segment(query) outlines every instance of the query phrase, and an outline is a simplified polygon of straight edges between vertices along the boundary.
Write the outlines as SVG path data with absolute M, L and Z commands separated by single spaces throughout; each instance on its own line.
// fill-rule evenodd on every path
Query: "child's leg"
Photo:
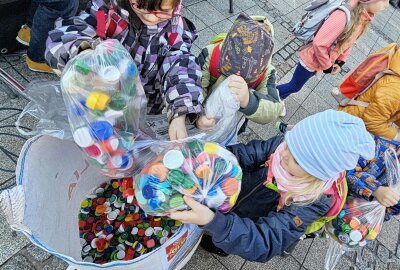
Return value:
M 285 99 L 286 98 L 291 94 L 300 91 L 301 89 L 304 85 L 311 77 L 315 75 L 315 72 L 310 72 L 299 63 L 296 68 L 294 72 L 293 76 L 290 82 L 285 84 L 279 85 L 276 87 L 278 88 L 281 99 Z

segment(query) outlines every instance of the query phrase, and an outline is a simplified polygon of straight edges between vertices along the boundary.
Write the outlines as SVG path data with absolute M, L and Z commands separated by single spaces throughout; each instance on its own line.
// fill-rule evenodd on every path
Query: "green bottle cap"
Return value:
M 111 100 L 108 106 L 113 110 L 118 111 L 119 111 L 123 110 L 126 106 L 126 101 L 123 96 L 119 94 L 116 94 L 111 97 Z
M 81 60 L 77 60 L 76 62 L 75 60 L 74 66 L 76 70 L 80 73 L 84 75 L 88 75 L 91 71 L 91 70 L 90 66 L 86 64 L 86 63 Z

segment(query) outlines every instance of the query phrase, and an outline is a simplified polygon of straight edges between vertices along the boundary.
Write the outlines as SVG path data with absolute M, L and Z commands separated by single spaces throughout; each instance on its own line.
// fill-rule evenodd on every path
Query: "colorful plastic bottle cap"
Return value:
M 147 248 L 151 248 L 155 247 L 155 240 L 153 239 L 151 239 L 147 241 L 146 244 Z
M 142 192 L 140 191 L 136 191 L 135 196 L 136 194 L 136 198 L 139 204 L 142 205 L 146 205 L 147 203 L 147 199 L 145 198 L 144 197 Z
M 229 200 L 229 204 L 232 206 L 234 206 L 236 202 L 238 197 L 238 193 L 235 193 L 237 194 L 232 194 L 234 195 L 230 196 Z
M 96 158 L 102 155 L 103 151 L 102 153 L 101 147 L 97 144 L 94 144 L 90 146 L 85 148 L 84 149 L 87 155 L 92 158 Z
M 106 152 L 111 153 L 115 152 L 118 148 L 119 144 L 119 140 L 115 137 L 111 137 L 111 138 L 103 142 L 102 143 L 102 147 Z
M 177 150 L 170 150 L 165 154 L 163 159 L 163 163 L 165 166 L 166 167 L 171 170 L 180 168 L 182 165 L 185 159 L 181 151 Z
M 90 128 L 91 128 L 90 131 L 91 134 L 96 140 L 103 141 L 110 139 L 113 134 L 113 130 L 112 126 L 109 122 L 105 121 L 98 121 L 91 123 Z
M 220 147 L 216 144 L 214 143 L 205 143 L 204 146 L 204 152 L 210 155 L 214 155 L 217 154 L 218 151 Z
M 74 140 L 79 147 L 85 148 L 91 146 L 94 142 L 88 127 L 80 127 L 74 131 L 73 136 Z
M 346 234 L 341 232 L 342 233 L 339 233 L 338 237 L 340 241 L 346 244 L 350 242 L 350 238 L 349 235 Z
M 161 245 L 165 244 L 167 242 L 168 238 L 166 237 L 162 237 L 162 239 L 161 237 L 159 241 Z
M 236 193 L 238 193 L 240 183 L 236 180 L 238 179 L 232 178 L 229 178 L 225 179 L 222 185 L 222 190 L 226 195 L 230 196 Z
M 104 117 L 109 121 L 115 124 L 115 119 L 122 117 L 124 116 L 123 111 L 117 111 L 110 109 L 109 109 L 104 112 Z
M 149 208 L 155 211 L 160 209 L 161 205 L 161 201 L 157 198 L 153 198 L 149 200 L 148 204 Z
M 232 205 L 230 203 L 226 202 L 224 203 L 217 208 L 221 213 L 225 213 L 229 212 L 232 208 Z
M 162 234 L 165 238 L 166 237 L 170 234 L 169 233 L 165 228 L 162 232 Z
M 367 245 L 367 241 L 365 240 L 361 241 L 357 244 L 361 247 L 363 247 Z
M 204 164 L 198 166 L 195 171 L 196 176 L 204 180 L 210 179 L 209 178 L 211 174 L 211 170 L 210 167 Z
M 149 237 L 153 235 L 154 231 L 155 230 L 151 227 L 147 228 L 145 231 L 145 235 Z
M 117 218 L 118 214 L 114 211 L 111 212 L 107 214 L 107 219 L 113 221 L 111 220 L 115 220 Z
M 114 94 L 111 98 L 111 100 L 109 104 L 108 103 L 109 108 L 110 108 L 115 111 L 119 111 L 123 110 L 126 106 L 126 101 L 124 97 L 122 95 L 118 94 Z
M 353 217 L 349 224 L 352 229 L 358 229 L 360 227 L 361 223 L 356 217 Z
M 367 240 L 371 240 L 369 241 L 375 240 L 377 236 L 377 232 L 374 230 L 370 228 L 368 229 L 368 233 L 365 238 Z
M 137 235 L 138 231 L 138 228 L 137 227 L 133 227 L 131 233 L 133 235 Z
M 176 169 L 174 169 L 169 172 L 168 177 L 167 183 L 168 183 L 172 186 L 178 186 L 182 184 L 185 178 L 184 174 L 180 170 Z
M 152 175 L 156 176 L 159 180 L 160 181 L 165 181 L 168 175 L 168 169 L 164 165 L 160 163 L 157 163 L 153 165 L 149 168 L 149 174 Z
M 122 260 L 125 256 L 125 251 L 121 250 L 119 250 L 117 254 L 117 258 L 120 260 Z
M 108 66 L 100 70 L 101 79 L 105 82 L 106 82 L 113 85 L 118 84 L 121 76 L 121 74 L 118 68 L 114 66 Z
M 350 233 L 350 235 L 349 235 L 351 240 L 355 242 L 358 242 L 362 240 L 362 235 L 360 231 L 356 230 L 352 230 Z
M 180 206 L 184 205 L 184 201 L 182 196 L 181 194 L 177 194 L 173 196 L 170 199 L 169 204 L 170 208 L 175 209 L 175 208 L 179 208 Z
M 75 70 L 84 75 L 88 75 L 91 71 L 91 69 L 89 65 L 87 64 L 82 60 L 79 59 L 74 62 L 74 66 Z
M 343 218 L 346 214 L 347 213 L 343 210 L 342 209 L 338 215 L 338 218 Z
M 110 98 L 107 94 L 100 92 L 96 91 L 92 91 L 87 98 L 85 103 L 86 107 L 92 110 L 96 110 L 103 111 L 105 110 L 110 100 Z

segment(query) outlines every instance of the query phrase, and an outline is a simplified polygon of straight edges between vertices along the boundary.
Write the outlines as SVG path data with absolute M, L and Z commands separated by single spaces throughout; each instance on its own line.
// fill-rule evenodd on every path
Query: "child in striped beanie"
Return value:
M 277 255 L 281 255 L 292 247 L 303 234 L 311 233 L 321 228 L 324 224 L 321 220 L 335 217 L 341 210 L 347 194 L 347 186 L 344 171 L 355 167 L 360 156 L 369 159 L 374 156 L 375 144 L 373 138 L 366 130 L 362 120 L 349 114 L 332 110 L 327 110 L 304 119 L 287 132 L 284 138 L 280 135 L 265 141 L 254 140 L 246 145 L 240 144 L 229 147 L 238 159 L 243 171 L 242 187 L 237 201 L 231 213 L 225 214 L 213 211 L 189 198 L 185 198 L 186 203 L 191 207 L 191 211 L 174 212 L 170 214 L 171 218 L 203 226 L 207 235 L 203 236 L 202 247 L 209 251 L 220 255 L 233 254 L 238 255 L 248 260 L 264 262 Z

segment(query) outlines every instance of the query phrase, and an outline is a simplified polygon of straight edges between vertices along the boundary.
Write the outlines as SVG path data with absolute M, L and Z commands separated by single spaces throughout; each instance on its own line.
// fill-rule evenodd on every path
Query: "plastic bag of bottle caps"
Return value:
M 112 180 L 107 183 L 103 183 L 82 201 L 79 216 L 79 229 L 82 246 L 82 259 L 86 262 L 93 262 L 97 264 L 102 264 L 118 260 L 132 260 L 144 254 L 149 253 L 165 243 L 179 228 L 182 223 L 165 217 L 154 217 L 146 214 L 137 205 L 132 186 L 132 178 L 125 178 L 118 180 Z
M 146 166 L 142 170 L 135 178 L 135 194 L 139 204 L 147 213 L 154 215 L 160 215 L 171 210 L 180 210 L 187 209 L 187 205 L 184 203 L 183 196 L 185 195 L 189 196 L 213 209 L 226 213 L 234 206 L 241 187 L 242 171 L 235 156 L 230 152 L 216 143 L 207 142 L 191 139 L 185 142 L 168 144 L 160 154 Z
M 133 166 L 135 157 L 133 150 L 135 141 L 139 136 L 139 127 L 141 119 L 146 113 L 146 98 L 138 74 L 138 70 L 129 53 L 117 40 L 104 40 L 95 49 L 78 55 L 69 61 L 63 72 L 61 79 L 61 86 L 74 141 L 83 149 L 91 163 L 101 168 L 104 173 L 112 177 L 121 177 L 128 176 Z
M 348 197 L 343 209 L 336 218 L 326 225 L 327 231 L 331 239 L 325 261 L 325 269 L 333 269 L 340 259 L 343 254 L 347 251 L 356 251 L 365 246 L 370 242 L 376 239 L 382 228 L 383 222 L 385 217 L 386 207 L 381 204 L 377 200 L 369 201 L 359 198 Z M 398 185 L 400 178 L 400 168 L 396 153 L 393 149 L 389 148 L 378 156 L 384 157 L 386 184 L 398 193 Z

